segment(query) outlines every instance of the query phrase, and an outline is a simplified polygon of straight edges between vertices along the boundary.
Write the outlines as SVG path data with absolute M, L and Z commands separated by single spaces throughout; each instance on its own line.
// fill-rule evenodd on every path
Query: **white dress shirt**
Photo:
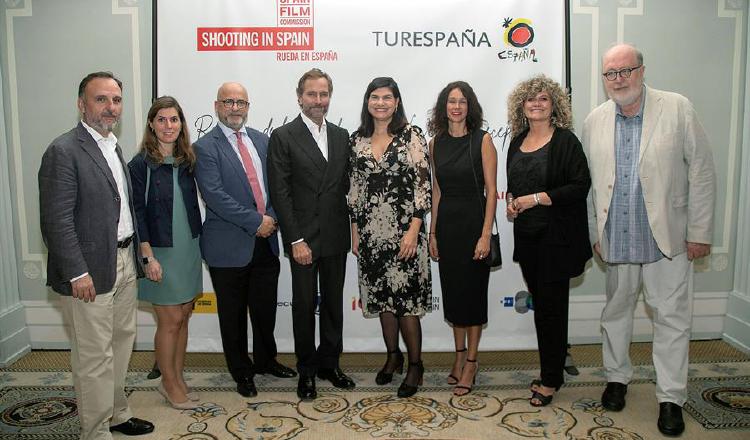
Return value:
M 247 131 L 244 127 L 238 131 L 241 134 L 243 142 L 249 152 L 260 186 L 264 201 L 268 202 L 268 198 L 264 179 L 262 163 L 258 153 L 254 144 L 247 134 Z M 239 160 L 244 170 L 245 168 L 240 153 L 236 135 L 233 129 L 228 127 L 219 121 L 218 125 L 228 140 Z
M 301 118 L 307 127 L 326 161 L 328 160 L 327 130 L 327 127 L 325 118 L 320 126 L 309 118 L 303 113 L 300 113 Z

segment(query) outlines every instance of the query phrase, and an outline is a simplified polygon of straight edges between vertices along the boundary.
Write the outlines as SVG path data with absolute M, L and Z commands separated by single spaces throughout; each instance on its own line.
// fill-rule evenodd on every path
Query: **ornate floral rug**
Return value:
M 201 406 L 193 410 L 178 411 L 166 406 L 164 400 L 155 390 L 158 380 L 147 380 L 147 372 L 131 372 L 128 379 L 128 390 L 131 406 L 136 416 L 153 421 L 156 426 L 155 432 L 139 439 L 422 439 L 521 439 L 537 438 L 587 440 L 641 440 L 661 438 L 656 426 L 658 406 L 654 396 L 653 368 L 640 365 L 628 392 L 626 409 L 618 414 L 604 410 L 599 401 L 604 383 L 601 367 L 582 367 L 578 376 L 567 376 L 566 383 L 549 407 L 534 408 L 529 405 L 527 385 L 539 372 L 531 369 L 482 368 L 474 392 L 464 397 L 454 397 L 445 383 L 446 370 L 428 370 L 420 393 L 409 399 L 398 399 L 394 393 L 402 377 L 394 375 L 394 384 L 381 387 L 373 383 L 376 370 L 369 368 L 348 370 L 358 385 L 352 392 L 342 392 L 318 380 L 319 398 L 312 402 L 300 402 L 295 393 L 296 380 L 259 376 L 255 379 L 261 394 L 248 400 L 235 393 L 229 374 L 213 370 L 190 370 L 187 375 L 189 383 L 202 396 Z M 26 440 L 75 439 L 78 427 L 77 411 L 69 373 L 62 371 L 0 371 L 0 438 Z M 749 361 L 690 364 L 690 397 L 685 410 L 686 431 L 682 439 L 750 439 L 750 365 Z

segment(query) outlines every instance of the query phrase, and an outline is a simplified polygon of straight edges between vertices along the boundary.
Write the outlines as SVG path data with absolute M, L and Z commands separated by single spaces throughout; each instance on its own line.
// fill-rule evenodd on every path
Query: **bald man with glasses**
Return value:
M 277 286 L 280 269 L 276 214 L 269 198 L 266 166 L 268 147 L 268 137 L 257 130 L 245 126 L 248 116 L 249 104 L 247 90 L 240 83 L 228 82 L 219 88 L 214 106 L 219 121 L 215 127 L 195 143 L 196 161 L 196 180 L 206 205 L 206 216 L 200 241 L 202 255 L 207 264 L 215 292 L 223 349 L 229 372 L 237 384 L 237 392 L 244 397 L 257 396 L 254 374 L 271 374 L 277 377 L 287 378 L 296 376 L 296 372 L 276 361 L 277 349 L 274 334 L 277 306 Z M 253 335 L 253 361 L 248 357 L 248 343 L 247 320 L 249 312 Z
M 609 49 L 603 57 L 603 85 L 610 99 L 593 110 L 584 122 L 582 141 L 588 157 L 592 180 L 591 205 L 589 209 L 591 241 L 595 252 L 606 264 L 606 302 L 601 318 L 603 361 L 608 383 L 602 397 L 602 405 L 606 410 L 619 411 L 624 408 L 627 385 L 634 373 L 628 352 L 633 330 L 633 316 L 638 294 L 642 287 L 653 321 L 653 362 L 656 373 L 656 395 L 659 406 L 658 429 L 665 435 L 679 436 L 685 429 L 681 409 L 687 398 L 688 347 L 691 329 L 693 260 L 710 255 L 715 195 L 715 175 L 710 143 L 689 100 L 678 94 L 654 89 L 645 85 L 643 56 L 633 45 L 621 44 Z

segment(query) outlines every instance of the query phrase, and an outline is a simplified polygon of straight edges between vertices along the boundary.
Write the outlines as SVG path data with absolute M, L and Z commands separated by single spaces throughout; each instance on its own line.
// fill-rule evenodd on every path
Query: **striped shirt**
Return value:
M 607 259 L 608 263 L 651 263 L 663 258 L 649 225 L 643 193 L 638 172 L 640 143 L 643 123 L 644 101 L 638 114 L 631 117 L 624 116 L 618 104 L 615 125 L 615 155 L 616 165 L 615 182 L 605 230 L 609 244 Z

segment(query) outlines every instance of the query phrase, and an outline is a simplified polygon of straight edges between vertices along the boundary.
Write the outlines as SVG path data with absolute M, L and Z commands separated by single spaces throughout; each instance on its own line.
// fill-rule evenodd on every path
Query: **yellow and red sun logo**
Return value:
M 514 19 L 510 18 L 506 18 L 503 23 L 503 27 L 505 29 L 503 38 L 506 46 L 511 46 L 519 48 L 525 47 L 532 43 L 534 38 L 534 31 L 531 25 L 531 20 L 523 18 L 518 18 Z

